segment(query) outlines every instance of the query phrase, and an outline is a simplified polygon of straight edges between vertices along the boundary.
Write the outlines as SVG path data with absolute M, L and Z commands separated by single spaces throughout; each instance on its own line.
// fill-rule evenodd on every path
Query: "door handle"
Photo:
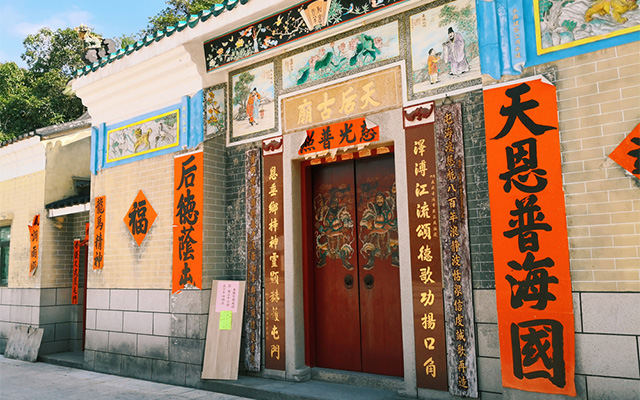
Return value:
M 347 289 L 351 289 L 353 286 L 354 280 L 352 275 L 348 274 L 347 274 L 344 279 L 345 286 Z
M 373 275 L 369 274 L 366 274 L 364 278 L 365 287 L 368 289 L 369 289 L 373 288 L 374 280 L 374 279 Z

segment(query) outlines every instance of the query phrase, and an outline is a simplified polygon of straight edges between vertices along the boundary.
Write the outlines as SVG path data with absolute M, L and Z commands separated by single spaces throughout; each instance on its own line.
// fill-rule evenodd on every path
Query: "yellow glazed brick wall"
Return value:
M 40 242 L 39 266 L 34 276 L 29 277 L 29 234 L 28 227 L 36 214 L 41 214 L 41 226 L 40 239 L 42 240 L 44 232 L 48 227 L 49 222 L 45 216 L 44 207 L 44 193 L 45 170 L 1 182 L 0 183 L 0 214 L 13 214 L 12 221 L 0 220 L 0 226 L 11 225 L 11 234 L 9 260 L 9 270 L 8 283 L 9 287 L 26 288 L 36 288 L 41 286 L 42 267 L 43 263 L 42 257 L 44 246 Z
M 566 204 L 573 291 L 640 291 L 640 182 L 607 157 L 640 121 L 640 42 L 620 46 L 561 60 L 553 63 L 557 68 L 557 91 L 563 174 Z
M 92 180 L 91 202 L 92 206 L 90 217 L 91 224 L 88 284 L 88 288 L 114 288 L 169 289 L 171 285 L 171 279 L 173 223 L 172 213 L 173 201 L 173 153 L 102 170 Z M 123 219 L 141 189 L 149 202 L 158 215 L 141 245 L 137 245 Z M 104 259 L 104 267 L 99 270 L 92 270 L 94 215 L 95 197 L 106 195 L 106 213 Z

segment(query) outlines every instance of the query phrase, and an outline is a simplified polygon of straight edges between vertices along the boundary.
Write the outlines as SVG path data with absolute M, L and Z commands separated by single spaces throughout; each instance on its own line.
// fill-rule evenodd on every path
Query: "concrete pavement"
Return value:
M 247 398 L 182 387 L 111 375 L 38 362 L 33 363 L 4 358 L 0 354 L 0 399 L 4 400 L 63 399 L 93 400 L 120 399 L 165 399 L 169 400 L 190 399 L 241 400 Z

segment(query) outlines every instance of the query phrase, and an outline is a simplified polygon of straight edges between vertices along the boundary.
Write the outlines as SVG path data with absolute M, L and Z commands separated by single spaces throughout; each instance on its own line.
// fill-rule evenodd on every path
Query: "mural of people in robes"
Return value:
M 465 72 L 469 71 L 469 65 L 466 58 L 465 51 L 465 42 L 461 33 L 455 32 L 453 28 L 449 26 L 448 31 L 449 42 L 443 43 L 444 57 L 444 61 L 450 64 L 450 75 L 459 75 Z
M 246 109 L 247 117 L 248 115 L 250 125 L 258 124 L 260 104 L 261 100 L 261 96 L 258 92 L 255 86 L 250 93 L 247 102 Z

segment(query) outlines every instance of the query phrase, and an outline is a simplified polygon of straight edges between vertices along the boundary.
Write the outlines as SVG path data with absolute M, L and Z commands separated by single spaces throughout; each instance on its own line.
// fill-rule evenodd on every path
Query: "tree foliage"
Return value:
M 152 35 L 159 31 L 163 31 L 168 27 L 175 26 L 178 22 L 187 20 L 192 15 L 196 14 L 203 10 L 208 9 L 215 4 L 220 4 L 224 0 L 166 0 L 167 7 L 154 16 L 150 17 L 148 26 L 140 32 L 140 36 Z
M 26 63 L 30 72 L 40 73 L 44 73 L 52 71 L 59 71 L 70 79 L 74 71 L 85 66 L 85 62 L 83 61 L 84 43 L 79 37 L 76 31 L 71 28 L 52 30 L 46 27 L 41 29 L 35 34 L 27 36 L 23 42 L 25 50 L 21 57 Z

